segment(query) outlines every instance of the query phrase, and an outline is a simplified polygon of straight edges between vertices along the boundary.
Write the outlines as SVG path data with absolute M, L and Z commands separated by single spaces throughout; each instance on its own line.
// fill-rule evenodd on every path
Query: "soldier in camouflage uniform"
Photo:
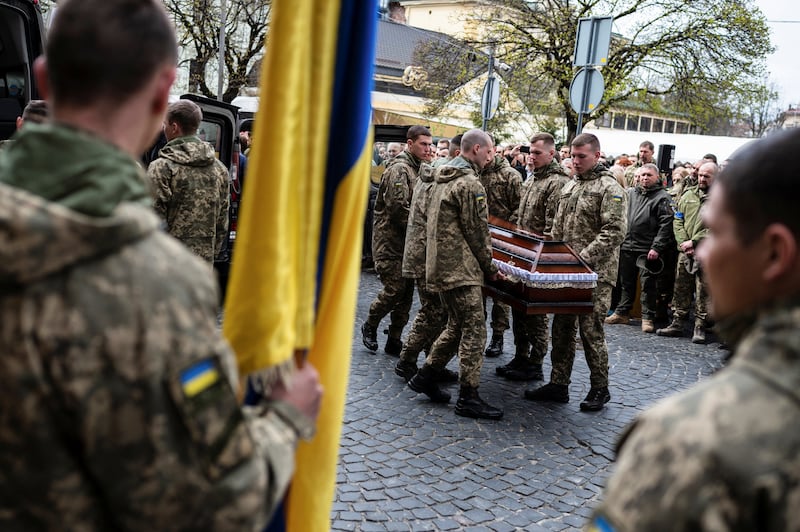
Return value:
M 707 198 L 709 191 L 718 171 L 717 163 L 707 162 L 699 167 L 698 184 L 685 190 L 678 202 L 673 222 L 674 235 L 680 251 L 676 272 L 673 299 L 673 322 L 667 327 L 656 331 L 659 336 L 679 337 L 684 335 L 683 331 L 691 309 L 693 295 L 694 297 L 695 323 L 692 340 L 693 343 L 705 343 L 706 337 L 707 301 L 708 297 L 702 272 L 695 258 L 697 246 L 707 236 L 707 229 L 700 215 L 701 209 Z
M 627 229 L 627 196 L 611 173 L 598 164 L 600 153 L 599 140 L 594 135 L 583 133 L 572 141 L 572 156 L 577 177 L 562 188 L 558 210 L 553 226 L 553 239 L 567 241 L 598 276 L 597 286 L 593 292 L 593 313 L 579 316 L 560 314 L 554 316 L 552 331 L 552 364 L 551 381 L 541 388 L 525 390 L 525 398 L 534 400 L 569 402 L 568 390 L 575 354 L 575 333 L 579 326 L 587 363 L 590 370 L 591 388 L 586 398 L 580 405 L 581 410 L 592 411 L 601 410 L 610 399 L 608 387 L 608 354 L 603 325 L 610 303 L 611 291 L 617 279 L 619 249 Z
M 169 105 L 164 124 L 164 132 L 168 142 L 159 153 L 159 157 L 148 166 L 148 176 L 152 183 L 155 211 L 165 220 L 167 232 L 182 242 L 193 252 L 211 264 L 221 250 L 228 228 L 230 195 L 228 170 L 215 156 L 214 148 L 196 135 L 202 118 L 202 112 L 198 105 L 188 100 L 180 100 Z
M 480 179 L 486 191 L 489 215 L 495 216 L 507 221 L 515 214 L 519 206 L 522 181 L 520 173 L 510 165 L 508 161 L 501 153 L 497 153 L 492 160 L 480 173 Z M 497 357 L 503 353 L 503 334 L 509 327 L 509 317 L 510 307 L 503 303 L 493 300 L 491 314 L 492 337 L 490 343 L 485 352 L 486 356 Z
M 434 343 L 424 364 L 408 384 L 412 390 L 428 395 L 434 402 L 449 402 L 450 394 L 439 388 L 437 375 L 447 364 L 457 349 L 460 365 L 460 392 L 455 412 L 459 415 L 477 418 L 500 419 L 504 412 L 484 402 L 478 394 L 483 347 L 486 339 L 486 331 L 482 290 L 484 275 L 496 279 L 500 277 L 497 268 L 493 263 L 487 219 L 486 193 L 476 174 L 491 160 L 492 139 L 482 130 L 471 130 L 463 135 L 461 142 L 461 155 L 437 169 L 435 175 L 436 185 L 433 190 L 427 218 L 426 282 L 428 290 L 440 293 L 448 318 L 446 328 Z
M 626 431 L 618 443 L 618 461 L 601 503 L 586 529 L 610 531 L 670 530 L 679 532 L 706 530 L 783 532 L 800 530 L 800 435 L 795 422 L 800 416 L 800 215 L 797 209 L 800 187 L 795 168 L 776 155 L 800 152 L 800 131 L 789 130 L 746 145 L 733 156 L 713 187 L 703 217 L 711 232 L 697 252 L 708 281 L 711 311 L 722 337 L 734 348 L 730 364 L 706 381 L 645 411 Z
M 427 289 L 425 277 L 426 245 L 426 232 L 428 212 L 434 185 L 434 169 L 430 165 L 422 164 L 420 168 L 419 179 L 414 189 L 409 216 L 402 265 L 402 276 L 413 279 L 417 287 L 420 306 L 400 355 L 400 359 L 395 368 L 395 372 L 407 382 L 417 373 L 417 357 L 423 350 L 428 351 L 434 341 L 442 332 L 447 319 L 447 315 L 439 295 Z M 457 382 L 457 375 L 445 368 L 442 372 L 443 381 Z
M 645 164 L 654 164 L 654 160 L 653 157 L 655 148 L 653 143 L 649 141 L 645 141 L 640 143 L 637 162 L 628 166 L 625 171 L 625 179 L 628 188 L 636 186 L 635 179 L 638 170 Z
M 136 160 L 158 134 L 175 72 L 177 49 L 172 27 L 160 0 L 69 0 L 59 3 L 59 14 L 49 32 L 45 62 L 37 62 L 36 74 L 52 106 L 53 124 L 28 124 L 0 158 L 0 352 L 0 530 L 7 532 L 39 530 L 261 530 L 284 493 L 291 476 L 297 439 L 312 435 L 321 392 L 314 368 L 298 370 L 288 388 L 280 387 L 258 406 L 243 410 L 236 400 L 237 379 L 235 358 L 216 326 L 217 295 L 209 266 L 159 229 L 160 221 L 151 208 L 145 177 Z
M 530 139 L 530 156 L 533 162 L 534 171 L 532 176 L 522 184 L 522 196 L 518 210 L 512 217 L 511 221 L 533 232 L 548 238 L 552 236 L 552 225 L 557 211 L 561 189 L 569 180 L 565 170 L 555 159 L 555 140 L 549 133 L 539 133 Z M 543 380 L 542 365 L 549 342 L 547 315 L 529 315 L 513 310 L 513 323 L 516 352 L 514 358 L 506 365 L 496 367 L 496 373 L 510 380 Z
M 370 306 L 367 318 L 361 327 L 363 344 L 372 352 L 378 349 L 377 328 L 383 318 L 390 313 L 388 337 L 384 350 L 388 354 L 398 356 L 402 349 L 401 334 L 408 321 L 413 297 L 413 280 L 402 275 L 402 260 L 412 195 L 422 163 L 431 163 L 432 155 L 430 150 L 432 139 L 430 131 L 423 126 L 411 126 L 407 133 L 407 149 L 386 163 L 386 169 L 382 175 L 374 210 L 373 240 L 372 244 L 375 269 L 384 286 Z

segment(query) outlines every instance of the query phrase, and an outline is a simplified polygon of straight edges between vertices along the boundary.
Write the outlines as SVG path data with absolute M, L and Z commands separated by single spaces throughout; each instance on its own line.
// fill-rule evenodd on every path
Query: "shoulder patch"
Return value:
M 212 360 L 206 359 L 195 364 L 182 371 L 180 375 L 180 379 L 181 387 L 185 396 L 189 398 L 196 396 L 209 388 L 219 381 L 220 375 L 215 365 Z
M 684 216 L 683 212 L 675 210 L 674 217 L 677 219 L 681 220 L 685 217 Z
M 592 520 L 587 529 L 587 532 L 615 532 L 615 530 L 606 519 L 600 516 L 595 516 Z
M 621 202 L 623 198 L 621 195 L 613 195 L 612 198 L 613 201 Z
M 477 192 L 479 193 L 475 193 L 475 197 L 476 201 L 485 201 L 485 193 L 483 192 Z

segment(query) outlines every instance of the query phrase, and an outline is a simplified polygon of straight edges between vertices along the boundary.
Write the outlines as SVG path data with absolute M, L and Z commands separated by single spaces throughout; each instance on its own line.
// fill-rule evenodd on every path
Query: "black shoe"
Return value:
M 377 335 L 377 331 L 375 327 L 370 327 L 366 322 L 361 326 L 362 338 L 362 342 L 366 348 L 372 351 L 376 351 L 378 348 Z
M 508 372 L 519 368 L 524 366 L 527 362 L 527 357 L 515 355 L 510 362 L 502 366 L 497 366 L 495 369 L 496 375 L 501 376 L 505 376 Z
M 440 388 L 436 378 L 436 372 L 429 366 L 423 366 L 408 382 L 408 387 L 419 393 L 423 393 L 429 397 L 433 402 L 440 403 L 448 403 L 451 397 L 450 393 Z
M 538 388 L 531 388 L 524 391 L 524 398 L 535 401 L 547 401 L 563 403 L 569 403 L 568 385 L 548 383 Z
M 455 413 L 460 416 L 481 419 L 489 419 L 495 420 L 503 418 L 503 411 L 490 405 L 481 399 L 477 392 L 477 388 L 462 386 L 460 390 L 459 397 L 455 409 Z
M 523 381 L 542 380 L 544 379 L 542 365 L 540 364 L 536 364 L 528 363 L 527 365 L 507 371 L 503 377 L 512 381 Z
M 489 347 L 486 349 L 485 354 L 488 357 L 492 357 L 492 358 L 501 356 L 503 352 L 503 336 L 502 335 L 498 336 L 493 336 L 490 343 Z
M 417 373 L 418 370 L 417 365 L 411 362 L 407 362 L 400 360 L 395 367 L 395 373 L 399 376 L 403 378 L 406 383 Z
M 402 351 L 403 345 L 402 341 L 398 338 L 389 337 L 385 345 L 384 350 L 385 353 L 392 356 L 399 356 L 401 351 Z
M 436 378 L 439 383 L 453 383 L 458 382 L 459 378 L 459 374 L 456 372 L 446 368 L 444 368 L 436 374 Z
M 591 388 L 584 401 L 580 403 L 580 410 L 585 411 L 598 411 L 603 409 L 605 404 L 610 401 L 611 397 L 607 387 L 600 388 Z

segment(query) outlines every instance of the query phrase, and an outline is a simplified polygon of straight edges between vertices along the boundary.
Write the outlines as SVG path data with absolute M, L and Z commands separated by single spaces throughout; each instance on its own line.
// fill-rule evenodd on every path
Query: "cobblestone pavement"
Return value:
M 373 272 L 362 272 L 335 499 L 331 518 L 333 530 L 386 531 L 466 530 L 475 531 L 550 530 L 579 530 L 599 497 L 613 463 L 615 438 L 637 413 L 661 398 L 696 383 L 719 368 L 724 354 L 715 343 L 695 346 L 688 338 L 676 339 L 641 333 L 637 321 L 629 325 L 606 326 L 612 400 L 602 412 L 584 413 L 577 407 L 588 391 L 588 371 L 580 349 L 577 354 L 568 404 L 534 403 L 521 398 L 528 383 L 509 382 L 495 375 L 495 366 L 507 363 L 514 352 L 511 331 L 506 332 L 504 356 L 484 361 L 480 392 L 486 401 L 506 411 L 501 421 L 475 420 L 456 416 L 453 411 L 458 385 L 452 385 L 453 399 L 449 405 L 431 404 L 424 395 L 413 393 L 393 371 L 397 358 L 383 354 L 385 319 L 379 330 L 380 349 L 375 355 L 362 346 L 359 328 L 380 285 Z M 545 363 L 545 376 L 549 375 L 549 359 Z M 448 367 L 458 370 L 456 359 Z

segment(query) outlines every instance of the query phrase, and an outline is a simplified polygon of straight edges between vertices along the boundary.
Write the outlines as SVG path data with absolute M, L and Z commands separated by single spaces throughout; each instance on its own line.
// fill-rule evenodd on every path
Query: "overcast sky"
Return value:
M 765 15 L 771 32 L 770 36 L 776 51 L 767 60 L 771 80 L 776 84 L 780 93 L 780 101 L 787 106 L 791 104 L 800 105 L 800 12 L 797 8 L 797 0 L 755 0 L 755 3 Z

